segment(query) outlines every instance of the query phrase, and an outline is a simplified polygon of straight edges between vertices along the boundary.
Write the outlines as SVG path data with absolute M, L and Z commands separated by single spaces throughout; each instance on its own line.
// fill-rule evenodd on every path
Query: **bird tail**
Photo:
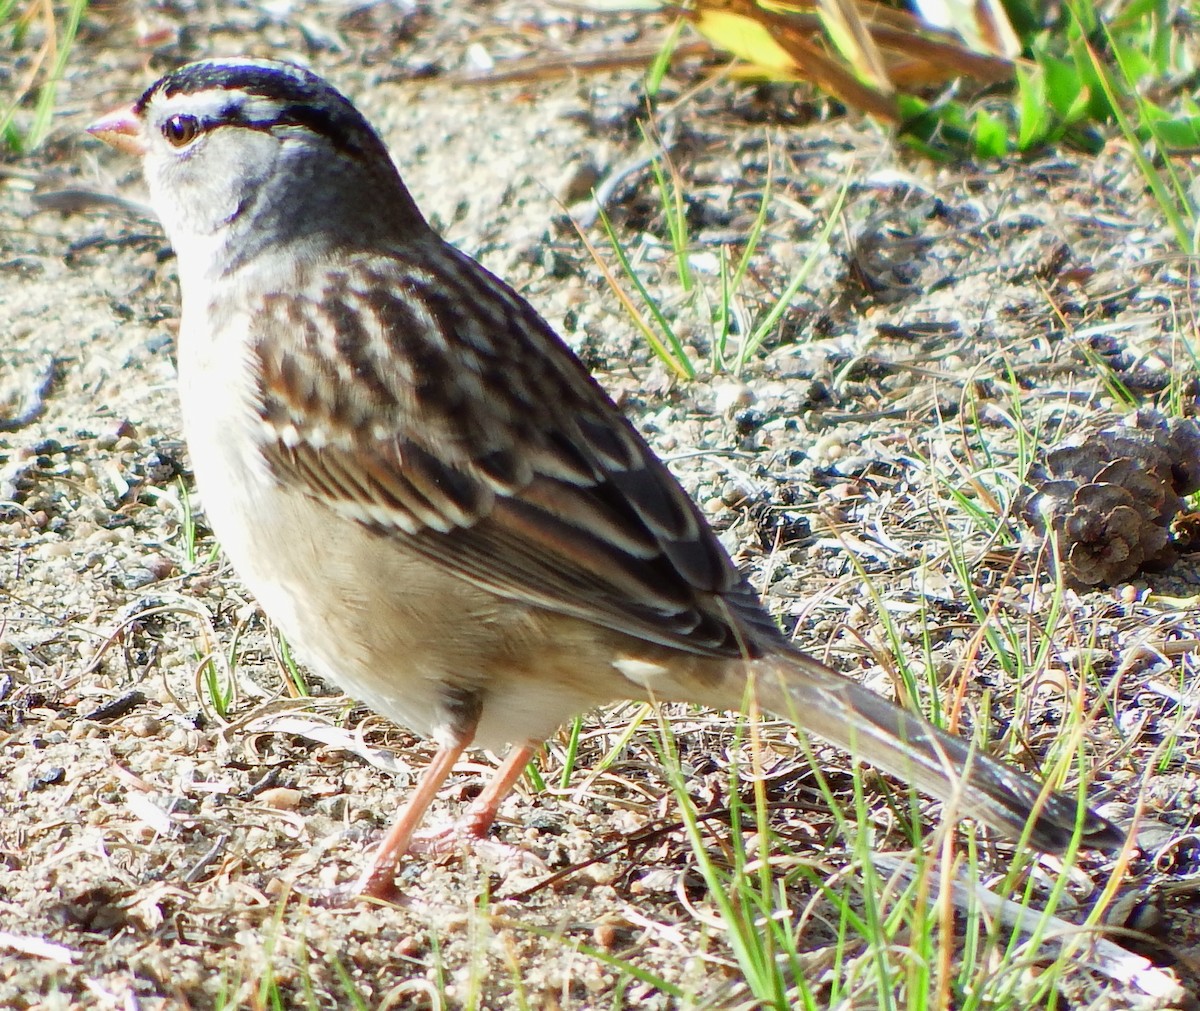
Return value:
M 1014 840 L 1024 839 L 1043 852 L 1064 852 L 1077 832 L 1083 845 L 1105 850 L 1119 849 L 1125 842 L 1124 832 L 1089 808 L 1081 808 L 1076 798 L 1044 789 L 1026 775 L 983 754 L 963 740 L 944 731 L 797 650 L 754 661 L 758 704 L 946 803 L 956 814 L 975 818 Z

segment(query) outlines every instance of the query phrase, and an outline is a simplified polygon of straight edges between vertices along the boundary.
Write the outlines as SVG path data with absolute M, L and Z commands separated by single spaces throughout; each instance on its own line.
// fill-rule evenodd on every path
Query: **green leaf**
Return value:
M 1031 71 L 1018 66 L 1016 73 L 1018 88 L 1018 131 L 1017 146 L 1019 150 L 1026 151 L 1045 141 L 1049 130 L 1049 109 L 1046 96 L 1046 75 L 1044 66 L 1036 65 Z
M 973 130 L 975 151 L 978 156 L 989 158 L 999 158 L 1009 152 L 1008 130 L 1003 120 L 990 114 L 986 109 L 977 108 Z
M 1075 63 L 1051 57 L 1046 57 L 1038 63 L 1045 76 L 1045 98 L 1063 121 L 1071 122 L 1079 116 L 1090 100 L 1090 95 L 1079 68 Z M 1083 100 L 1082 108 L 1080 104 L 1081 96 Z
M 1157 138 L 1161 146 L 1168 151 L 1194 150 L 1200 147 L 1200 115 L 1190 117 L 1177 117 L 1158 121 L 1153 124 L 1152 134 Z
M 914 96 L 897 95 L 898 104 L 901 114 L 900 137 L 906 144 L 939 161 L 946 161 L 969 149 L 971 141 L 971 133 L 968 116 L 960 103 L 946 101 L 937 105 L 929 105 Z

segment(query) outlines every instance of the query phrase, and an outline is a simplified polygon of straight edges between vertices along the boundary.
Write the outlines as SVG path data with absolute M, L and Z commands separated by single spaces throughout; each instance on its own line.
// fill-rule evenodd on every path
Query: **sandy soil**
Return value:
M 1200 578 L 1194 554 L 1146 580 L 1067 598 L 1069 636 L 1018 685 L 974 635 L 980 626 L 951 564 L 962 556 L 981 598 L 1025 650 L 1047 610 L 1049 579 L 1004 508 L 1017 489 L 988 483 L 990 469 L 1015 471 L 1020 426 L 1039 433 L 1038 450 L 1115 409 L 1116 380 L 1147 405 L 1195 410 L 1196 278 L 1174 249 L 1127 155 L 1115 144 L 1097 157 L 1049 156 L 985 167 L 938 167 L 896 148 L 884 131 L 784 89 L 729 83 L 696 63 L 678 66 L 654 104 L 654 123 L 685 183 L 699 284 L 716 293 L 721 255 L 747 235 L 770 177 L 770 213 L 737 310 L 759 320 L 810 251 L 816 266 L 764 348 L 739 375 L 704 367 L 711 335 L 703 304 L 682 297 L 638 125 L 648 110 L 637 70 L 464 87 L 460 79 L 506 57 L 630 50 L 663 37 L 658 21 L 507 4 L 395 3 L 164 7 L 133 16 L 123 5 L 94 7 L 73 53 L 54 134 L 40 152 L 0 166 L 0 965 L 0 1006 L 22 1008 L 351 1007 L 354 992 L 370 1007 L 753 1006 L 679 824 L 651 718 L 625 742 L 638 708 L 587 716 L 574 773 L 561 784 L 566 737 L 549 743 L 540 791 L 527 782 L 505 808 L 497 838 L 535 853 L 548 870 L 513 868 L 485 853 L 405 865 L 400 908 L 336 903 L 430 749 L 313 683 L 318 700 L 290 701 L 268 629 L 207 535 L 180 439 L 172 382 L 177 293 L 170 250 L 144 207 L 135 165 L 80 132 L 93 116 L 135 96 L 163 70 L 204 55 L 241 53 L 302 60 L 334 80 L 380 129 L 421 207 L 451 239 L 516 285 L 576 347 L 697 497 L 789 631 L 844 670 L 890 692 L 884 611 L 918 671 L 946 682 L 969 671 L 964 726 L 980 723 L 986 697 L 999 750 L 1033 770 L 1051 749 L 1070 686 L 1083 682 L 1089 705 L 1108 695 L 1088 733 L 1093 793 L 1124 819 L 1142 794 L 1155 833 L 1123 877 L 1105 921 L 1147 932 L 1134 946 L 1190 990 L 1197 984 L 1196 843 L 1192 822 L 1200 781 L 1195 729 Z M 704 365 L 699 382 L 678 382 L 649 352 L 563 211 L 598 181 L 615 180 L 606 206 L 641 275 Z M 782 836 L 830 877 L 852 861 L 789 727 L 769 726 L 767 786 Z M 703 811 L 728 807 L 731 766 L 745 758 L 730 717 L 681 711 L 674 722 L 689 790 Z M 1059 1006 L 1164 1008 L 1185 1000 L 1079 970 Z M 817 991 L 832 948 L 819 893 L 781 865 L 797 914 L 812 915 L 802 960 Z M 1083 922 L 1113 866 L 1093 854 L 1071 873 L 1072 921 Z M 489 760 L 479 755 L 442 799 L 446 815 L 478 791 Z M 882 848 L 904 849 L 905 836 L 877 788 L 872 826 Z M 817 747 L 835 793 L 849 796 L 849 759 Z M 1002 516 L 1000 536 L 963 519 L 962 497 Z M 818 233 L 846 179 L 848 203 L 827 247 Z M 601 954 L 663 977 L 682 998 L 605 961 Z M 234 696 L 216 705 L 205 671 Z M 601 229 L 584 231 L 613 263 Z M 985 858 L 1003 872 L 1003 846 Z

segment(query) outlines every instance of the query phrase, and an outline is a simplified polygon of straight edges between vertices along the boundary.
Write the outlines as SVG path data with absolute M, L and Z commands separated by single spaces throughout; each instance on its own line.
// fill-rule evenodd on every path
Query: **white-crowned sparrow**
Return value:
M 1091 846 L 1119 846 L 1122 834 L 1104 819 L 997 762 L 791 647 L 687 495 L 574 356 L 523 298 L 430 230 L 379 139 L 348 99 L 310 72 L 282 63 L 236 59 L 189 64 L 154 83 L 135 104 L 88 127 L 100 139 L 142 158 L 153 202 L 178 257 L 183 302 L 178 359 L 186 440 L 212 528 L 247 586 L 309 664 L 384 715 L 436 740 L 440 749 L 359 883 L 368 894 L 385 895 L 423 814 L 465 747 L 514 747 L 472 810 L 467 827 L 482 834 L 538 743 L 586 707 L 619 699 L 683 700 L 721 708 L 740 708 L 751 683 L 760 704 L 1006 833 L 1046 850 L 1061 850 L 1076 831 Z

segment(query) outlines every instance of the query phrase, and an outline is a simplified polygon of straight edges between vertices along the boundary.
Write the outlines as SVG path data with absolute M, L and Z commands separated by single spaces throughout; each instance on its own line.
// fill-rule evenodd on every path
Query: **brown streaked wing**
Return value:
M 516 293 L 449 246 L 427 242 L 394 256 L 367 256 L 309 281 L 304 295 L 266 297 L 254 317 L 265 456 L 275 474 L 412 551 L 498 594 L 589 620 L 641 638 L 705 655 L 755 655 L 781 635 L 686 493 L 557 336 Z M 352 339 L 338 338 L 333 322 L 355 317 Z

